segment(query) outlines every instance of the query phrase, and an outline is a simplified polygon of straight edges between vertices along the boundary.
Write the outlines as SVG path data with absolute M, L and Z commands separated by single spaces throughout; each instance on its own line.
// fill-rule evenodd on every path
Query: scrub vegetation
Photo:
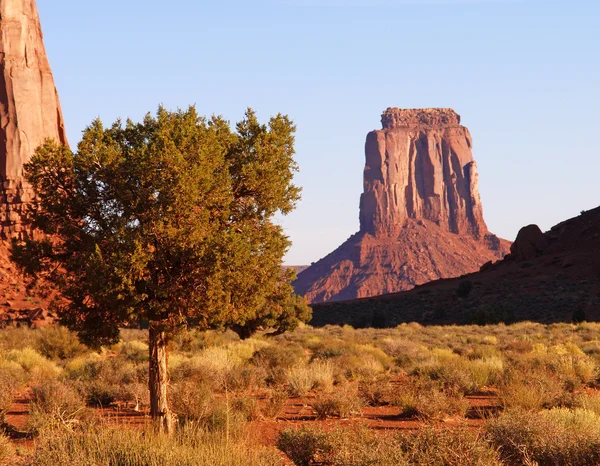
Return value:
M 121 341 L 92 350 L 78 342 L 74 334 L 62 327 L 8 328 L 0 331 L 0 411 L 4 433 L 0 438 L 0 456 L 17 464 L 130 465 L 267 465 L 286 464 L 307 465 L 591 465 L 600 463 L 600 325 L 591 323 L 543 325 L 525 322 L 512 325 L 427 327 L 408 323 L 393 329 L 355 329 L 348 327 L 302 328 L 277 336 L 261 333 L 242 341 L 235 332 L 186 330 L 175 335 L 169 343 L 171 408 L 178 418 L 174 435 L 157 432 L 149 419 L 147 330 L 121 329 Z M 17 430 L 11 423 L 11 404 L 25 396 L 29 407 L 26 425 Z M 34 439 L 34 449 L 21 448 L 15 434 L 27 434 Z M 290 407 L 301 406 L 304 414 L 294 418 Z

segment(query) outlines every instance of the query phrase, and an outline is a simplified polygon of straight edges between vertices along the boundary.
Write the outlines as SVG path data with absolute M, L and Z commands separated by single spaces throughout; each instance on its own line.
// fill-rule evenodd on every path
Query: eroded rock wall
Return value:
M 368 134 L 365 147 L 366 163 L 364 174 L 364 192 L 361 197 L 360 210 L 361 231 L 370 233 L 376 236 L 397 234 L 405 218 L 429 220 L 450 232 L 458 234 L 469 234 L 478 240 L 488 232 L 484 221 L 478 187 L 478 178 L 476 165 L 472 155 L 472 140 L 468 129 L 460 125 L 460 117 L 451 109 L 406 110 L 387 109 L 382 118 L 383 129 L 374 131 Z
M 35 0 L 0 0 L 0 234 L 3 239 L 28 234 L 28 226 L 30 221 L 27 217 L 26 206 L 32 199 L 33 193 L 23 180 L 23 165 L 29 161 L 35 150 L 48 136 L 66 145 L 67 141 L 59 99 L 44 46 L 40 20 Z
M 483 264 L 500 259 L 509 251 L 510 243 L 490 233 L 483 218 L 483 211 L 479 194 L 477 169 L 472 153 L 472 140 L 468 129 L 460 125 L 460 116 L 451 109 L 404 109 L 390 108 L 382 114 L 382 129 L 370 132 L 367 136 L 365 147 L 364 191 L 360 201 L 360 231 L 327 256 L 300 273 L 294 285 L 297 292 L 312 302 L 334 301 L 373 296 L 407 290 L 417 285 L 441 278 L 450 278 L 477 271 Z

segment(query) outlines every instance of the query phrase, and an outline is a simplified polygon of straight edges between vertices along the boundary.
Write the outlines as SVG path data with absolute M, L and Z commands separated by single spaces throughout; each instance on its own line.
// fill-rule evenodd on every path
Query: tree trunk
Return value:
M 150 408 L 151 416 L 158 430 L 169 434 L 173 432 L 174 428 L 174 418 L 172 413 L 169 408 L 167 393 L 168 389 L 168 384 L 167 337 L 166 333 L 155 324 L 150 323 L 149 328 L 149 378 Z

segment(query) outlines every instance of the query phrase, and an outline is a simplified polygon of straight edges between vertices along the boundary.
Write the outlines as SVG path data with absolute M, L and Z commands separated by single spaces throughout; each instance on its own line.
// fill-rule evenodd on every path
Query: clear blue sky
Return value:
M 303 187 L 303 199 L 294 213 L 280 220 L 294 243 L 285 261 L 290 264 L 308 264 L 326 255 L 358 229 L 358 207 L 364 162 L 364 142 L 367 132 L 380 127 L 380 113 L 387 107 L 451 107 L 461 114 L 474 139 L 474 156 L 478 163 L 484 214 L 491 231 L 512 240 L 521 226 L 535 222 L 543 229 L 600 204 L 600 1 L 505 0 L 371 1 L 361 0 L 205 1 L 105 0 L 98 2 L 75 0 L 38 0 L 45 40 L 63 108 L 71 145 L 79 141 L 82 129 L 98 116 L 108 123 L 121 116 L 139 119 L 162 103 L 169 109 L 195 104 L 202 114 L 219 114 L 235 123 L 249 106 L 264 120 L 277 112 L 288 113 L 297 125 L 297 159 L 301 170 L 295 181 Z

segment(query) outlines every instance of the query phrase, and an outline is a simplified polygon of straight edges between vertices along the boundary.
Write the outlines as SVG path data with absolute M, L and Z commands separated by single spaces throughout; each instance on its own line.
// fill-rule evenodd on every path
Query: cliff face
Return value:
M 477 169 L 472 154 L 472 140 L 468 129 L 460 125 L 460 116 L 450 109 L 423 109 L 406 110 L 389 108 L 382 114 L 383 129 L 369 132 L 365 146 L 364 190 L 360 202 L 360 231 L 335 251 L 300 274 L 295 284 L 296 291 L 312 302 L 349 299 L 401 291 L 435 279 L 453 277 L 478 270 L 483 263 L 504 257 L 510 244 L 490 233 L 485 223 L 479 194 Z
M 32 197 L 32 192 L 23 179 L 23 164 L 29 161 L 35 150 L 48 137 L 67 144 L 62 113 L 50 66 L 46 55 L 38 12 L 35 0 L 0 0 L 0 209 L 0 234 L 4 239 L 28 234 L 28 222 L 25 207 Z
M 39 325 L 48 321 L 48 305 L 51 299 L 40 290 L 26 288 L 25 281 L 9 258 L 8 239 L 15 237 L 23 238 L 32 234 L 27 208 L 33 197 L 33 191 L 23 179 L 23 165 L 30 160 L 35 150 L 48 137 L 66 144 L 67 140 L 59 100 L 48 60 L 45 51 L 39 17 L 35 0 L 0 0 L 0 328 L 9 322 Z
M 476 165 L 471 152 L 472 140 L 468 129 L 460 125 L 460 117 L 451 109 L 411 110 L 387 109 L 382 118 L 383 130 L 374 131 L 368 134 L 365 147 L 366 163 L 364 174 L 364 192 L 361 197 L 360 212 L 361 231 L 378 236 L 396 234 L 404 219 L 409 218 L 430 220 L 451 233 L 468 234 L 478 239 L 487 232 L 479 196 Z

